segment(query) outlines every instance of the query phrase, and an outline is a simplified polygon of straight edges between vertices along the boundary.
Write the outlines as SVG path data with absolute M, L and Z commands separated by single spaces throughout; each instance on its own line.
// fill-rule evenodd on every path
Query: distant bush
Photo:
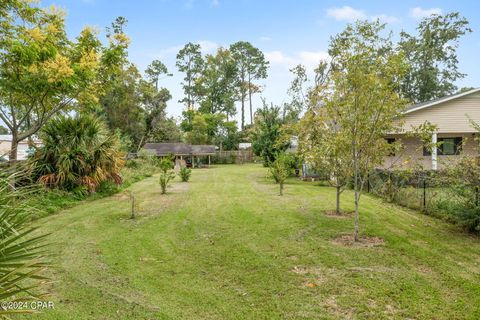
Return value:
M 186 167 L 182 167 L 180 170 L 180 177 L 182 182 L 188 182 L 190 178 L 192 170 Z
M 284 160 L 286 164 L 291 170 L 292 173 L 296 171 L 294 170 L 299 170 L 302 166 L 302 161 L 298 154 L 296 153 L 284 153 L 283 156 L 285 158 Z
M 130 159 L 126 161 L 125 166 L 128 168 L 135 169 L 139 167 L 140 165 L 139 166 L 139 161 L 135 159 Z

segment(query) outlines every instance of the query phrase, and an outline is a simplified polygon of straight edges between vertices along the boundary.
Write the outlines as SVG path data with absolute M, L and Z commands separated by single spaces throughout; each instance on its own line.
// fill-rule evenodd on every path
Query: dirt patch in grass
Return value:
M 354 211 L 348 212 L 340 212 L 340 214 L 337 214 L 335 210 L 329 210 L 325 211 L 325 216 L 337 218 L 347 218 L 352 217 L 356 214 L 355 213 Z
M 347 234 L 349 235 L 343 234 L 342 234 L 333 239 L 333 243 L 339 245 L 350 247 L 371 247 L 380 246 L 384 244 L 386 242 L 381 238 L 379 237 L 361 236 L 357 242 L 354 241 L 354 239 L 353 235 Z
M 311 289 L 321 285 L 327 280 L 327 270 L 324 270 L 318 267 L 310 267 L 298 266 L 294 266 L 291 272 L 296 274 L 302 276 L 302 286 Z
M 317 267 L 310 267 L 298 266 L 294 266 L 292 270 L 290 270 L 294 273 L 301 275 L 314 275 L 316 276 L 325 274 L 325 272 L 322 272 L 322 269 Z
M 323 303 L 323 307 L 327 310 L 337 318 L 344 319 L 353 319 L 354 317 L 354 310 L 347 308 L 342 307 L 338 304 L 336 296 L 329 296 Z

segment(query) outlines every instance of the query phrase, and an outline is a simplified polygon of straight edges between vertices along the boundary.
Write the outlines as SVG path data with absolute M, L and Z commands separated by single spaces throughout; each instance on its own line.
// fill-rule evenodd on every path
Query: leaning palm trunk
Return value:
M 40 291 L 46 279 L 42 274 L 45 268 L 49 265 L 46 261 L 45 240 L 46 235 L 36 235 L 36 227 L 28 227 L 28 214 L 31 210 L 28 206 L 20 204 L 26 200 L 23 199 L 30 190 L 16 188 L 8 182 L 12 180 L 12 176 L 0 176 L 0 301 L 5 302 L 38 299 L 42 298 L 45 294 Z M 14 313 L 18 313 L 18 310 L 10 310 L 3 305 L 0 308 L 0 316 L 5 314 Z

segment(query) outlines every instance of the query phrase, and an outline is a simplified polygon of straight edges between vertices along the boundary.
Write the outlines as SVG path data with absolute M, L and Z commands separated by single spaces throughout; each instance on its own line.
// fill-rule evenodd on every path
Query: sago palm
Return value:
M 102 181 L 112 181 L 116 183 L 121 183 L 120 171 L 124 164 L 123 156 L 119 147 L 119 140 L 115 134 L 110 133 L 103 122 L 90 116 L 77 116 L 73 117 L 61 116 L 47 123 L 40 135 L 43 145 L 35 153 L 31 160 L 32 175 L 46 186 L 71 190 L 79 186 L 86 187 L 90 192 L 94 191 Z

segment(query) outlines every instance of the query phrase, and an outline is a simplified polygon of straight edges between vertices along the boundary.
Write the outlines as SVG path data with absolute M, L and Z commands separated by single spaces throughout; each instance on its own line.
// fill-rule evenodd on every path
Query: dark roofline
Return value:
M 216 147 L 213 145 L 193 145 L 182 143 L 147 143 L 144 147 L 145 150 L 150 150 L 154 152 L 158 156 L 164 156 L 172 154 L 176 156 L 204 155 L 215 155 Z

